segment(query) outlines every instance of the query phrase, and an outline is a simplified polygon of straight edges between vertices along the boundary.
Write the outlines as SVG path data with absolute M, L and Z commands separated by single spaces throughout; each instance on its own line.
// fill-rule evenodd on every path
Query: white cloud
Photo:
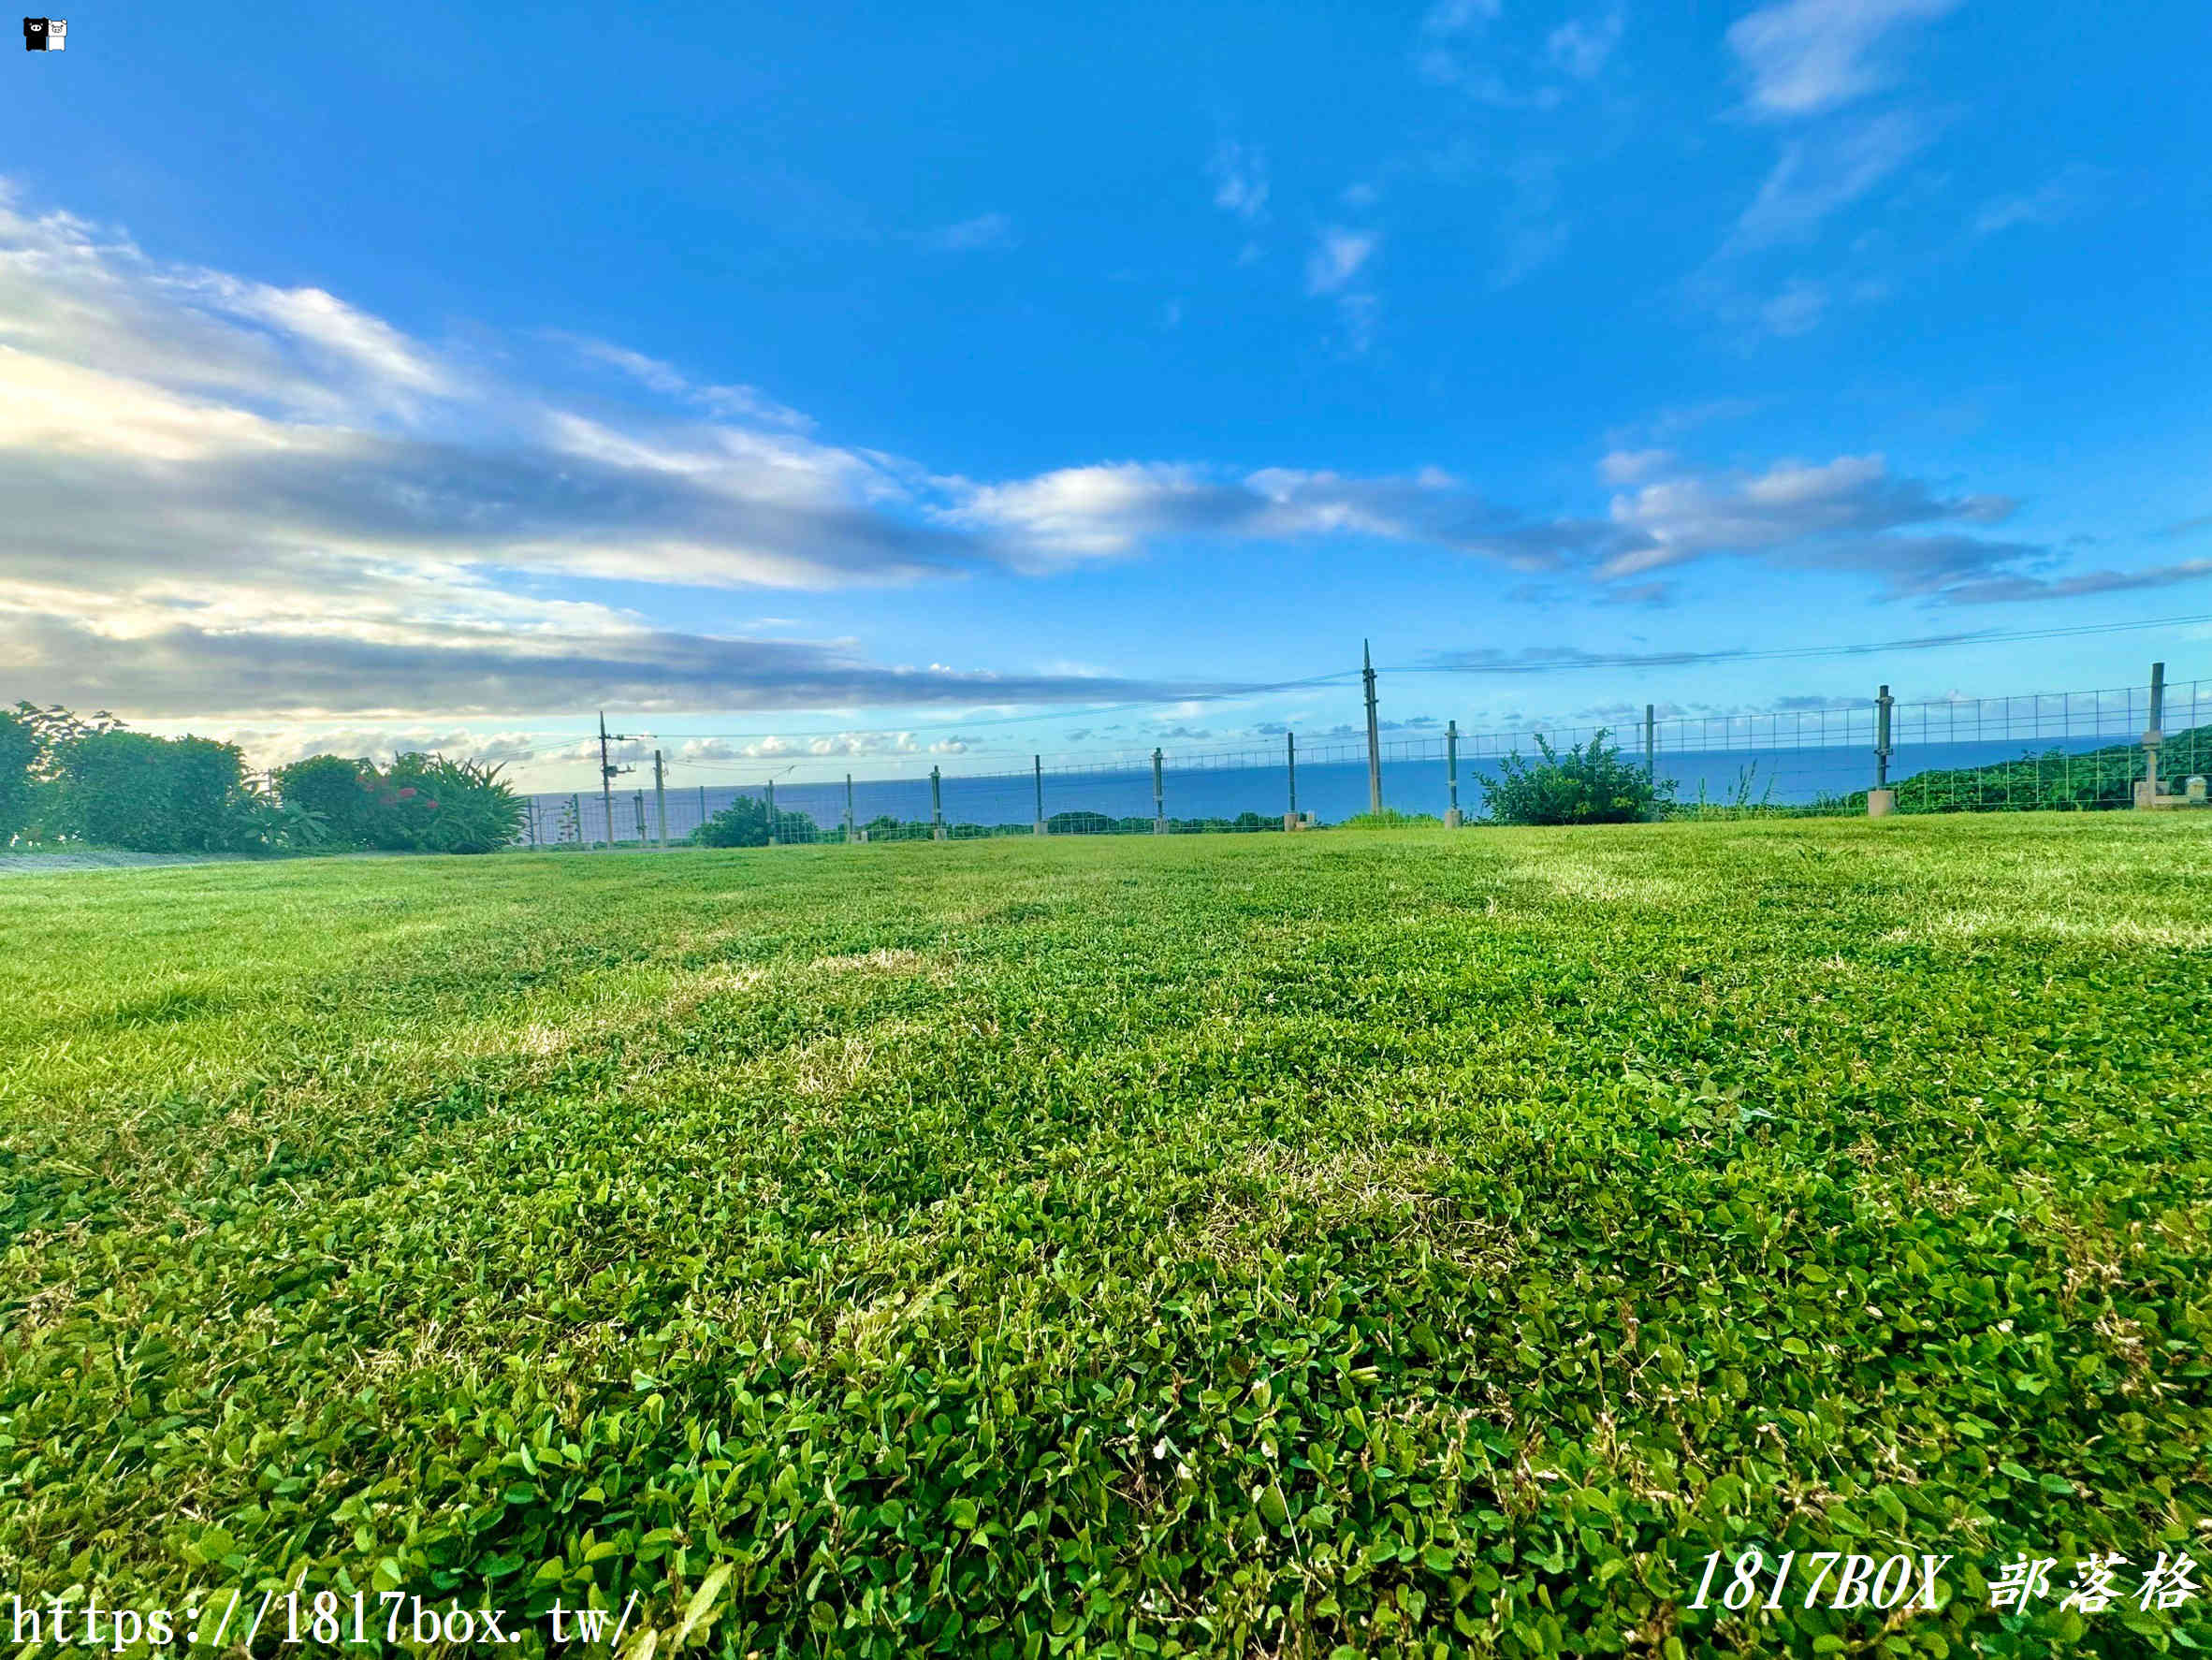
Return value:
M 1766 302 L 1760 313 L 1761 323 L 1767 331 L 1779 337 L 1789 337 L 1806 333 L 1818 325 L 1827 307 L 1827 292 L 1820 284 L 1797 278 Z
M 667 362 L 612 343 L 589 338 L 556 332 L 551 336 L 567 343 L 588 358 L 615 367 L 652 391 L 687 401 L 720 418 L 807 430 L 814 425 L 810 418 L 749 386 L 698 385 Z
M 1988 201 L 1976 214 L 1972 227 L 1977 235 L 1989 235 L 2023 225 L 2048 226 L 2059 225 L 2087 211 L 2094 203 L 2099 187 L 2105 176 L 2103 169 L 2077 163 L 2069 166 L 2037 190 L 1999 197 Z
M 1839 108 L 1887 85 L 1893 75 L 1881 54 L 1887 36 L 1908 24 L 1940 18 L 1955 8 L 1959 0 L 1783 0 L 1743 16 L 1728 30 L 1727 40 L 1750 83 L 1749 105 L 1754 113 L 1771 118 L 1801 118 Z
M 1616 10 L 1600 15 L 1569 20 L 1553 29 L 1547 39 L 1547 56 L 1554 67 L 1578 80 L 1591 80 L 1600 73 L 1618 45 L 1623 29 L 1623 14 Z
M 1601 576 L 1621 579 L 1712 554 L 1749 555 L 1781 564 L 1870 572 L 1879 575 L 1891 593 L 1945 594 L 1966 583 L 2002 575 L 2023 558 L 2042 555 L 2042 549 L 1979 539 L 1954 531 L 1896 532 L 1960 522 L 1988 524 L 2009 517 L 2016 503 L 1995 495 L 1941 496 L 1921 481 L 1892 476 L 1881 455 L 1842 456 L 1822 465 L 1783 460 L 1756 474 L 1710 476 L 1687 472 L 1654 480 L 1611 501 L 1611 520 L 1634 541 L 1601 565 Z
M 1306 266 L 1307 293 L 1317 296 L 1339 293 L 1361 271 L 1380 242 L 1378 233 L 1329 226 L 1321 231 Z
M 966 252 L 1009 248 L 1014 245 L 1016 239 L 1012 219 L 1005 212 L 992 211 L 924 233 L 919 240 L 923 247 L 934 252 Z
M 1431 468 L 1404 477 L 1359 478 L 1324 471 L 1265 468 L 1236 477 L 1192 465 L 1127 462 L 1062 470 L 1001 486 L 975 488 L 951 517 L 966 529 L 1011 531 L 1022 545 L 1048 549 L 1065 559 L 1122 555 L 1155 538 L 1180 535 L 1289 539 L 1347 534 L 1436 546 L 1534 567 L 1597 547 L 1611 549 L 1618 539 L 1607 525 L 1572 520 L 1528 521 L 1482 499 L 1448 473 Z
M 1729 237 L 1724 255 L 1809 239 L 1830 213 L 1860 198 L 1918 153 L 1932 136 L 1927 123 L 1908 111 L 1890 111 L 1815 138 L 1785 142 L 1780 157 Z
M 1225 138 L 1217 144 L 1208 164 L 1208 173 L 1214 183 L 1214 204 L 1248 224 L 1258 224 L 1265 218 L 1270 188 L 1265 153 L 1258 146 L 1246 147 L 1235 139 Z
M 1616 486 L 1638 482 L 1669 464 L 1673 459 L 1672 453 L 1661 447 L 1636 451 L 1614 450 L 1607 454 L 1600 462 L 1600 475 L 1605 483 Z

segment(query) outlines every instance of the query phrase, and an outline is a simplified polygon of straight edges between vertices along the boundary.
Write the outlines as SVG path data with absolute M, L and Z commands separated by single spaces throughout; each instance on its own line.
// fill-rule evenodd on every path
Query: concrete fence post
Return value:
M 845 782 L 845 811 L 844 816 L 845 837 L 847 843 L 852 843 L 856 837 L 853 782 L 851 775 L 847 773 Z
M 1448 721 L 1447 748 L 1448 803 L 1445 822 L 1447 828 L 1455 829 L 1463 826 L 1463 821 L 1459 799 L 1456 720 Z
M 1287 769 L 1288 789 L 1288 808 L 1284 820 L 1285 832 L 1295 832 L 1301 828 L 1296 794 L 1296 756 L 1294 733 L 1286 733 Z
M 2139 808 L 2154 808 L 2161 806 L 2160 754 L 2162 744 L 2162 725 L 2164 692 L 2164 663 L 2157 663 L 2152 665 L 2148 719 L 2141 742 L 2144 751 L 2144 777 L 2136 785 L 2134 805 Z
M 1152 754 L 1153 788 L 1155 802 L 1154 834 L 1166 834 L 1167 826 L 1164 812 L 1164 796 L 1162 768 L 1162 750 L 1156 748 Z
M 947 837 L 942 819 L 940 767 L 933 765 L 930 776 L 931 791 L 932 835 L 933 840 L 942 840 Z
M 1363 640 L 1363 666 L 1362 673 L 1365 706 L 1370 814 L 1379 817 L 1383 810 L 1382 780 L 1378 726 L 1375 671 L 1372 667 L 1371 652 L 1367 642 Z
M 656 750 L 654 753 L 654 778 L 659 845 L 662 851 L 667 851 L 668 841 L 664 764 L 662 750 Z
M 1049 834 L 1044 808 L 1041 774 L 1041 754 L 1034 754 L 1033 766 L 1035 792 L 1034 835 L 1041 836 Z
M 771 778 L 765 785 L 765 808 L 768 843 L 771 847 L 779 845 L 779 820 L 775 804 L 774 784 Z
M 1876 765 L 1875 787 L 1869 792 L 1868 808 L 1869 818 L 1881 818 L 1892 815 L 1895 810 L 1895 792 L 1887 784 L 1887 770 L 1892 750 L 1892 715 L 1894 705 L 1888 685 L 1884 684 L 1879 689 L 1876 704 L 1876 738 L 1874 750 Z
M 1655 709 L 1653 704 L 1648 703 L 1644 714 L 1643 737 L 1644 759 L 1648 783 L 1655 782 Z

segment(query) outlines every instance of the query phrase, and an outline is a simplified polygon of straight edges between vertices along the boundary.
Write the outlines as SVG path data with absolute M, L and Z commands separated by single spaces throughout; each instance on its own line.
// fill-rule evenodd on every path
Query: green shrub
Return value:
M 756 847 L 768 845 L 771 839 L 781 841 L 811 840 L 818 836 L 818 826 L 808 814 L 779 809 L 772 817 L 764 799 L 741 795 L 692 832 L 688 839 L 696 845 L 710 847 Z
M 1617 746 L 1608 744 L 1608 730 L 1601 728 L 1587 742 L 1561 753 L 1539 733 L 1535 739 L 1544 758 L 1541 764 L 1529 763 L 1516 751 L 1502 759 L 1498 777 L 1482 781 L 1489 815 L 1500 823 L 1535 825 L 1629 823 L 1662 816 L 1672 808 L 1673 781 L 1651 779 L 1641 767 L 1624 761 Z
M 332 755 L 315 755 L 274 771 L 277 795 L 284 805 L 317 816 L 330 844 L 361 845 L 369 842 L 375 773 L 369 762 Z

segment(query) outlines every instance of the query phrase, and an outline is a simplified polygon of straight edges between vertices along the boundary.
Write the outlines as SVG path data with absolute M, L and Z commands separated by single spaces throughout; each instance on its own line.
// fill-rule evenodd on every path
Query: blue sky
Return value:
M 2212 474 L 2207 473 L 2205 9 L 1816 0 L 1724 8 L 1443 0 L 1431 7 L 1183 7 L 665 8 L 640 14 L 475 7 L 77 11 L 65 54 L 10 59 L 0 131 L 0 639 L 21 695 L 240 736 L 258 757 L 429 742 L 527 756 L 525 779 L 549 787 L 576 771 L 565 742 L 601 705 L 702 766 L 876 770 L 1170 746 L 1226 748 L 1357 719 L 1355 690 L 1277 685 L 1355 668 L 1362 634 L 1387 666 L 1470 666 L 1385 681 L 1387 712 L 1480 728 L 1641 707 L 1739 712 L 1833 698 L 2063 690 L 2201 672 L 2205 623 L 2030 640 L 1999 636 L 2212 613 Z M 1745 663 L 1728 652 L 1957 636 L 1942 649 Z

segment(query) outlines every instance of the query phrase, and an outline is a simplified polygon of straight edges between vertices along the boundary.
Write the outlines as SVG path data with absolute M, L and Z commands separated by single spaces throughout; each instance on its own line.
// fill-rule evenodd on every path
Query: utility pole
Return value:
M 620 773 L 634 770 L 627 766 L 618 766 L 611 762 L 609 747 L 612 742 L 632 741 L 633 735 L 609 734 L 606 728 L 604 709 L 599 717 L 599 743 L 602 756 L 601 768 L 603 797 L 607 850 L 612 851 L 615 840 L 610 780 Z
M 654 752 L 654 780 L 660 847 L 665 852 L 668 845 L 664 766 L 662 752 L 657 749 Z
M 1376 680 L 1368 642 L 1363 640 L 1363 680 L 1365 700 L 1371 813 L 1379 817 L 1383 810 L 1376 694 Z

